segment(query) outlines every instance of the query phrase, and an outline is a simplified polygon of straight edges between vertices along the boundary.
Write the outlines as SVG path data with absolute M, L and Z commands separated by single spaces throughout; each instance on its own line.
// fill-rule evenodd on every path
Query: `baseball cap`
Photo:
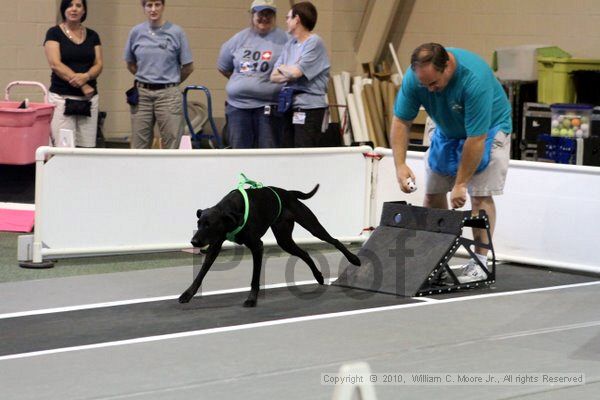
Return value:
M 254 12 L 259 12 L 267 9 L 276 12 L 276 6 L 274 0 L 254 0 L 252 3 L 251 7 L 251 11 Z

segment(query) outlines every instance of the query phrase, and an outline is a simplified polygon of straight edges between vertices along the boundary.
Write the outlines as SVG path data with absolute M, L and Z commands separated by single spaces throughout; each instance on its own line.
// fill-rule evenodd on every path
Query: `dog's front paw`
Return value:
M 252 307 L 256 307 L 257 303 L 257 300 L 255 299 L 247 299 L 243 304 L 243 306 L 248 308 Z
M 193 294 L 192 294 L 186 290 L 179 298 L 179 303 L 187 303 L 193 298 Z
M 320 285 L 322 285 L 324 284 L 324 280 L 323 276 L 321 272 L 318 272 L 314 274 L 314 276 L 317 281 Z
M 361 261 L 357 255 L 351 254 L 348 259 L 354 265 L 359 266 L 361 265 Z

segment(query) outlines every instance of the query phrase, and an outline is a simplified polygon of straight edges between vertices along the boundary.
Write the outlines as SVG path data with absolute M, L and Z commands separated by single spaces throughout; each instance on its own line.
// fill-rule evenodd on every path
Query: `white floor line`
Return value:
M 589 322 L 579 323 L 539 329 L 517 332 L 509 334 L 493 336 L 488 339 L 493 340 L 504 340 L 517 338 L 537 335 L 542 334 L 553 333 L 571 330 L 588 328 L 600 326 L 600 321 L 591 321 Z
M 547 287 L 531 289 L 519 290 L 495 293 L 491 293 L 478 295 L 466 296 L 454 298 L 448 298 L 438 300 L 432 304 L 435 304 L 468 301 L 487 298 L 500 297 L 523 294 L 536 293 L 541 292 L 583 287 L 590 286 L 600 285 L 600 281 L 593 281 L 581 283 L 564 285 Z
M 427 297 L 413 297 L 414 300 L 421 300 L 425 302 L 434 303 L 441 301 L 439 300 Z
M 335 318 L 402 309 L 420 307 L 450 303 L 460 301 L 471 301 L 485 298 L 502 297 L 515 295 L 567 289 L 599 285 L 599 281 L 567 285 L 536 289 L 470 296 L 458 298 L 442 299 L 435 302 L 423 302 L 380 307 L 325 314 L 291 318 L 240 325 L 161 335 L 87 345 L 62 348 L 41 351 L 1 356 L 0 361 L 4 361 L 70 352 L 77 351 L 151 342 L 197 336 L 238 331 L 244 330 L 303 322 Z
M 135 299 L 118 301 L 106 302 L 81 305 L 60 307 L 56 308 L 42 309 L 28 311 L 0 314 L 0 320 L 4 319 L 47 314 L 75 311 L 118 306 L 128 305 L 178 299 L 180 295 L 170 295 L 158 297 Z M 237 288 L 204 292 L 199 293 L 194 297 L 201 297 L 218 295 L 245 292 L 249 291 L 251 287 L 245 287 L 241 288 Z M 261 289 L 271 289 L 280 288 L 288 286 L 299 286 L 312 284 L 316 284 L 316 280 L 308 280 L 289 283 L 280 283 L 261 286 Z M 330 278 L 324 281 L 327 284 L 338 278 Z

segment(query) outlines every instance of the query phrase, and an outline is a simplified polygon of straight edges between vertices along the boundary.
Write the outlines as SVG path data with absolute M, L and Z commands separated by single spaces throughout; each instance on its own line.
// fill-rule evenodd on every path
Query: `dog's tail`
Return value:
M 289 192 L 293 195 L 293 196 L 301 200 L 305 200 L 310 198 L 314 196 L 314 195 L 317 191 L 319 187 L 318 183 L 309 193 L 305 193 L 298 191 L 293 190 Z

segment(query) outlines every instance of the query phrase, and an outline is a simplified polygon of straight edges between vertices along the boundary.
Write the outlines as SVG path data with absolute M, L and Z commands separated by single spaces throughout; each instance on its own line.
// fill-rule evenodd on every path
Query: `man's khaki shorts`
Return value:
M 495 137 L 492 146 L 490 162 L 486 168 L 482 171 L 473 175 L 468 185 L 468 192 L 470 196 L 480 197 L 501 195 L 503 193 L 510 157 L 510 145 L 511 135 L 502 132 L 498 132 Z M 450 192 L 454 186 L 455 176 L 448 176 L 439 174 L 431 170 L 428 162 L 429 150 L 425 154 L 426 187 L 425 188 L 426 194 L 440 194 Z M 427 134 L 433 134 L 434 127 Z

